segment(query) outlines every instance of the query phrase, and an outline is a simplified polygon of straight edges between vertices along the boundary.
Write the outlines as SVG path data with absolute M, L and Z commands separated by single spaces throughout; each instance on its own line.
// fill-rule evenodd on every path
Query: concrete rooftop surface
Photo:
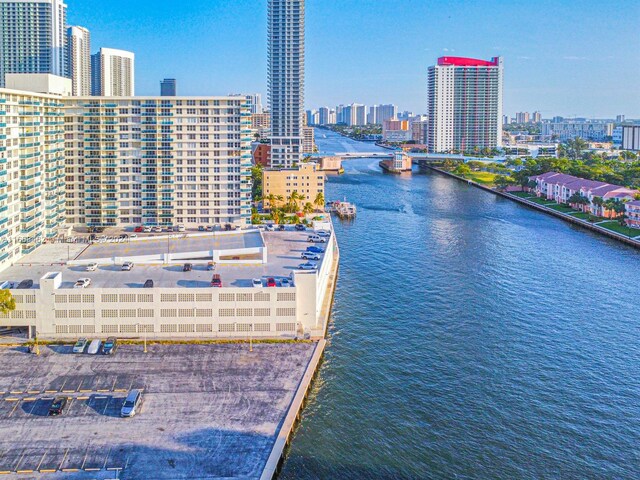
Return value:
M 34 478 L 47 471 L 45 478 L 77 480 L 111 478 L 134 480 L 259 478 L 273 446 L 279 429 L 316 347 L 315 343 L 255 344 L 251 353 L 247 344 L 177 345 L 150 345 L 146 355 L 138 345 L 122 345 L 114 356 L 71 354 L 71 346 L 42 347 L 40 356 L 25 353 L 22 348 L 0 349 L 0 453 L 0 470 L 5 478 Z M 143 402 L 139 413 L 133 418 L 120 418 L 119 412 L 127 392 L 133 388 L 143 388 Z M 63 395 L 70 399 L 62 416 L 50 418 L 47 413 L 53 397 Z
M 88 260 L 96 258 L 139 256 L 160 253 L 170 253 L 193 252 L 209 250 L 224 250 L 263 247 L 263 243 L 259 231 L 239 231 L 228 234 L 198 234 L 198 236 L 188 236 L 184 233 L 166 233 L 156 235 L 163 238 L 157 238 L 151 235 L 123 243 L 95 243 L 79 255 L 78 260 Z
M 132 271 L 121 271 L 121 264 L 99 265 L 96 271 L 88 272 L 82 265 L 65 265 L 61 257 L 88 259 L 104 257 L 121 257 L 141 255 L 155 251 L 166 252 L 167 239 L 116 244 L 92 244 L 79 249 L 77 244 L 44 244 L 16 264 L 0 272 L 0 282 L 5 281 L 19 282 L 26 279 L 32 279 L 37 289 L 40 278 L 47 272 L 58 271 L 62 273 L 62 289 L 70 289 L 79 278 L 91 278 L 92 286 L 82 291 L 88 291 L 95 287 L 120 288 L 142 288 L 146 279 L 153 279 L 154 287 L 209 288 L 213 272 L 220 274 L 225 287 L 250 287 L 252 278 L 266 280 L 269 276 L 278 279 L 290 276 L 291 272 L 297 269 L 299 264 L 307 262 L 299 256 L 311 244 L 306 240 L 313 231 L 299 232 L 289 228 L 288 230 L 262 233 L 267 250 L 268 260 L 267 264 L 216 264 L 215 272 L 207 271 L 207 261 L 195 264 L 190 272 L 182 272 L 184 261 L 165 265 L 136 263 Z M 204 245 L 211 245 L 212 239 L 208 237 L 171 238 L 172 248 L 188 251 L 197 250 Z M 253 232 L 249 235 L 231 235 L 224 241 L 233 244 L 245 243 L 254 246 L 255 242 L 263 243 L 259 233 Z M 318 244 L 324 250 L 325 244 Z

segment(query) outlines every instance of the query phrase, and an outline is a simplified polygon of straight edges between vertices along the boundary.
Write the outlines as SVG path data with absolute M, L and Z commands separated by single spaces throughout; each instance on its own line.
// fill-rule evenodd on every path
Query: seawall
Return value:
M 565 221 L 627 244 L 635 248 L 640 249 L 640 241 L 622 235 L 586 221 L 558 211 L 517 196 L 505 192 L 501 192 L 467 179 L 433 166 L 428 166 L 429 169 L 439 173 L 456 179 L 478 188 L 519 203 L 528 207 L 562 219 Z M 637 234 L 640 236 L 640 229 Z

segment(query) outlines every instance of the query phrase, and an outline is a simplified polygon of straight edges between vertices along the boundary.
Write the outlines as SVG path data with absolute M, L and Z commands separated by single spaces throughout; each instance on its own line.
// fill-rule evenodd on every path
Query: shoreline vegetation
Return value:
M 599 217 L 586 212 L 582 212 L 571 207 L 554 201 L 539 197 L 532 193 L 525 191 L 507 192 L 505 188 L 497 187 L 495 183 L 478 182 L 473 179 L 474 174 L 462 176 L 456 173 L 454 169 L 448 169 L 441 166 L 429 166 L 430 169 L 465 182 L 473 186 L 512 200 L 569 222 L 618 240 L 640 249 L 640 229 L 634 229 L 622 224 L 624 217 L 616 219 Z M 480 176 L 481 180 L 488 178 Z

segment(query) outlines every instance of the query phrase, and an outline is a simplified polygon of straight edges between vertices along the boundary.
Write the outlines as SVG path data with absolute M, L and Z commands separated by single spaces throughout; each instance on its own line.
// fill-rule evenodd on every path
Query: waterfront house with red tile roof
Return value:
M 635 200 L 625 203 L 626 215 L 626 220 L 627 226 L 634 228 L 640 228 L 640 200 Z
M 548 172 L 530 178 L 536 182 L 535 192 L 537 196 L 546 198 L 562 204 L 569 204 L 569 198 L 577 193 L 589 200 L 589 204 L 571 204 L 575 208 L 602 217 L 613 217 L 616 213 L 593 201 L 597 198 L 601 198 L 603 202 L 610 199 L 617 201 L 632 201 L 640 191 L 609 183 L 585 179 L 566 174 L 555 172 Z

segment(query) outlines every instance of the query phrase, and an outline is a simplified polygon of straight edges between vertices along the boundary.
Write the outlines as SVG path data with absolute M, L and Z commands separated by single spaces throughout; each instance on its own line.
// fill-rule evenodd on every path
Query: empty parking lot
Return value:
M 114 356 L 73 355 L 70 346 L 42 347 L 40 356 L 28 354 L 22 349 L 0 348 L 0 432 L 0 470 L 6 478 L 30 478 L 46 474 L 46 478 L 117 478 L 127 479 L 258 478 L 273 446 L 277 432 L 316 347 L 316 343 L 290 343 L 286 344 L 255 344 L 251 353 L 246 344 L 178 345 L 151 345 L 146 355 L 140 346 L 123 345 Z M 131 419 L 120 418 L 119 412 L 127 392 L 133 388 L 143 389 L 144 397 L 140 413 Z M 60 395 L 68 396 L 69 400 L 62 417 L 47 416 L 52 399 Z

